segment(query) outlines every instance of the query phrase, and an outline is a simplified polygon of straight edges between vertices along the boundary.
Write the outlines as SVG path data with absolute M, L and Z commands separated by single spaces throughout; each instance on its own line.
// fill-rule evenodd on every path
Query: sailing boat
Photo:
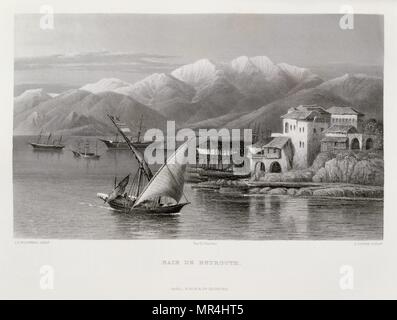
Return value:
M 117 184 L 117 178 L 115 178 L 114 186 L 114 190 L 110 194 L 98 193 L 97 197 L 103 200 L 108 203 L 110 207 L 116 210 L 129 211 L 133 205 L 137 197 L 127 193 L 126 194 L 125 190 L 129 182 L 130 175 L 128 175 Z
M 72 150 L 73 153 L 75 157 L 80 158 L 95 160 L 97 160 L 101 157 L 100 156 L 97 151 L 97 141 L 96 143 L 95 152 L 90 152 L 90 145 L 88 141 L 89 140 L 87 140 L 84 145 L 84 150 L 82 151 L 80 151 L 80 145 L 78 150 Z
M 129 150 L 129 146 L 128 145 L 125 141 L 119 140 L 119 137 L 117 133 L 116 136 L 114 140 L 104 139 L 98 139 L 101 141 L 105 143 L 109 150 Z M 135 148 L 140 149 L 144 149 L 152 143 L 151 141 L 142 141 L 141 138 L 142 132 L 143 116 L 142 114 L 140 119 L 139 126 L 139 127 L 136 139 L 132 141 L 132 137 L 130 140 L 133 145 Z M 119 127 L 122 129 L 125 134 L 130 135 L 131 135 L 131 132 L 128 126 L 124 123 L 119 123 Z
M 126 184 L 128 184 L 127 177 L 122 180 L 109 195 L 98 193 L 97 196 L 109 204 L 112 208 L 120 210 L 120 205 L 126 211 L 130 213 L 148 213 L 161 214 L 178 213 L 185 205 L 189 204 L 185 196 L 186 201 L 181 203 L 181 199 L 184 195 L 183 191 L 184 183 L 184 176 L 186 165 L 184 162 L 184 156 L 188 143 L 187 141 L 174 152 L 154 175 L 152 173 L 147 163 L 141 153 L 134 146 L 119 126 L 114 118 L 108 115 L 111 120 L 125 140 L 130 149 L 133 153 L 139 164 L 138 170 L 134 178 L 130 194 L 124 193 Z M 142 187 L 144 179 L 148 181 L 142 191 Z
M 43 131 L 41 131 L 36 142 L 30 142 L 28 143 L 32 146 L 34 150 L 47 151 L 60 151 L 66 146 L 62 144 L 61 145 L 62 140 L 62 136 L 60 136 L 59 140 L 54 139 L 50 144 L 50 140 L 52 136 L 52 134 L 50 133 L 46 142 L 45 143 L 41 142 L 42 132 Z

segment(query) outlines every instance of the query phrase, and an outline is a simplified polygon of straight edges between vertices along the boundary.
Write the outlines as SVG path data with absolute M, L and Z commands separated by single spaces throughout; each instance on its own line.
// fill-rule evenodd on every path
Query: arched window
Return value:
M 258 174 L 260 172 L 265 172 L 265 164 L 262 162 L 257 162 L 255 166 L 255 170 Z
M 275 173 L 280 173 L 282 171 L 281 166 L 279 163 L 279 162 L 276 161 L 274 162 L 270 165 L 270 172 Z
M 289 132 L 289 125 L 287 121 L 285 124 L 284 132 L 287 133 Z
M 354 138 L 351 143 L 351 149 L 354 150 L 359 150 L 360 148 L 360 144 L 358 139 L 356 138 Z

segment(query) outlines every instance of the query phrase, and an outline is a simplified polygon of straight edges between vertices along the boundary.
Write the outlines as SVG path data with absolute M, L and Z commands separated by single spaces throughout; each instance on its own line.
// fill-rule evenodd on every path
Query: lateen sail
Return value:
M 127 175 L 123 180 L 119 182 L 119 183 L 108 197 L 107 202 L 109 202 L 115 199 L 120 195 L 122 195 L 125 191 L 125 189 L 128 184 L 130 175 Z
M 184 175 L 186 167 L 186 163 L 184 155 L 189 142 L 186 142 L 179 147 L 176 151 L 156 173 L 147 185 L 136 201 L 134 207 L 138 206 L 145 201 L 152 201 L 156 199 L 156 197 L 165 196 L 172 198 L 178 203 L 183 195 L 184 179 Z

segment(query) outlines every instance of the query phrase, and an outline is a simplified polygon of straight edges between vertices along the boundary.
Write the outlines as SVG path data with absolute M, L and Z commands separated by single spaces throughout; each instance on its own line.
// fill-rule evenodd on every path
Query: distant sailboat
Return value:
M 126 141 L 120 141 L 117 133 L 116 136 L 114 140 L 104 139 L 98 139 L 101 141 L 107 146 L 109 150 L 128 150 L 130 149 Z M 143 141 L 141 140 L 143 120 L 143 115 L 141 115 L 137 136 L 135 140 L 131 139 L 130 140 L 133 146 L 138 149 L 144 149 L 149 146 L 152 142 L 150 141 Z M 127 135 L 131 136 L 131 134 L 131 132 L 127 124 L 119 122 L 117 124 L 121 130 Z
M 152 213 L 159 214 L 178 213 L 186 205 L 190 203 L 187 201 L 181 202 L 182 196 L 184 196 L 183 190 L 184 184 L 184 176 L 186 165 L 184 162 L 184 155 L 188 145 L 188 141 L 179 147 L 154 175 L 152 173 L 142 154 L 136 149 L 129 139 L 117 124 L 114 118 L 110 116 L 109 117 L 125 140 L 130 149 L 139 163 L 139 167 L 131 187 L 132 192 L 128 194 L 124 192 L 123 188 L 127 177 L 122 180 L 123 184 L 119 183 L 109 195 L 101 193 L 96 194 L 98 197 L 108 203 L 112 208 L 120 210 L 120 206 L 126 211 L 130 213 Z M 142 189 L 144 179 L 148 180 L 146 186 Z
M 52 136 L 52 134 L 50 133 L 45 143 L 41 142 L 42 132 L 43 131 L 41 131 L 36 142 L 30 142 L 28 143 L 32 146 L 34 150 L 47 151 L 60 151 L 66 146 L 62 144 L 61 145 L 62 140 L 62 136 L 60 136 L 59 140 L 55 140 L 55 138 L 50 144 L 50 140 Z
M 100 158 L 100 156 L 97 151 L 97 141 L 96 143 L 95 152 L 90 152 L 90 145 L 88 141 L 89 140 L 87 140 L 84 145 L 84 150 L 82 151 L 80 150 L 80 146 L 79 144 L 78 150 L 72 150 L 73 153 L 76 158 L 81 158 L 95 160 L 99 160 Z

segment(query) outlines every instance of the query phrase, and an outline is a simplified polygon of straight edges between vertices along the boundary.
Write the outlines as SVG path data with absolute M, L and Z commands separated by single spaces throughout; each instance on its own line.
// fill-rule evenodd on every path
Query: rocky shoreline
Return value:
M 248 180 L 241 180 L 231 181 L 220 179 L 218 180 L 214 180 L 202 182 L 194 185 L 193 188 L 200 189 L 206 189 L 217 190 L 221 193 L 232 193 L 256 195 L 282 195 L 302 197 L 324 197 L 339 198 L 362 199 L 383 199 L 383 187 L 379 186 L 363 185 L 352 184 L 332 183 L 302 184 L 297 183 L 296 185 L 287 182 L 284 187 L 282 182 L 272 185 L 267 184 L 267 186 L 261 187 L 250 184 Z

